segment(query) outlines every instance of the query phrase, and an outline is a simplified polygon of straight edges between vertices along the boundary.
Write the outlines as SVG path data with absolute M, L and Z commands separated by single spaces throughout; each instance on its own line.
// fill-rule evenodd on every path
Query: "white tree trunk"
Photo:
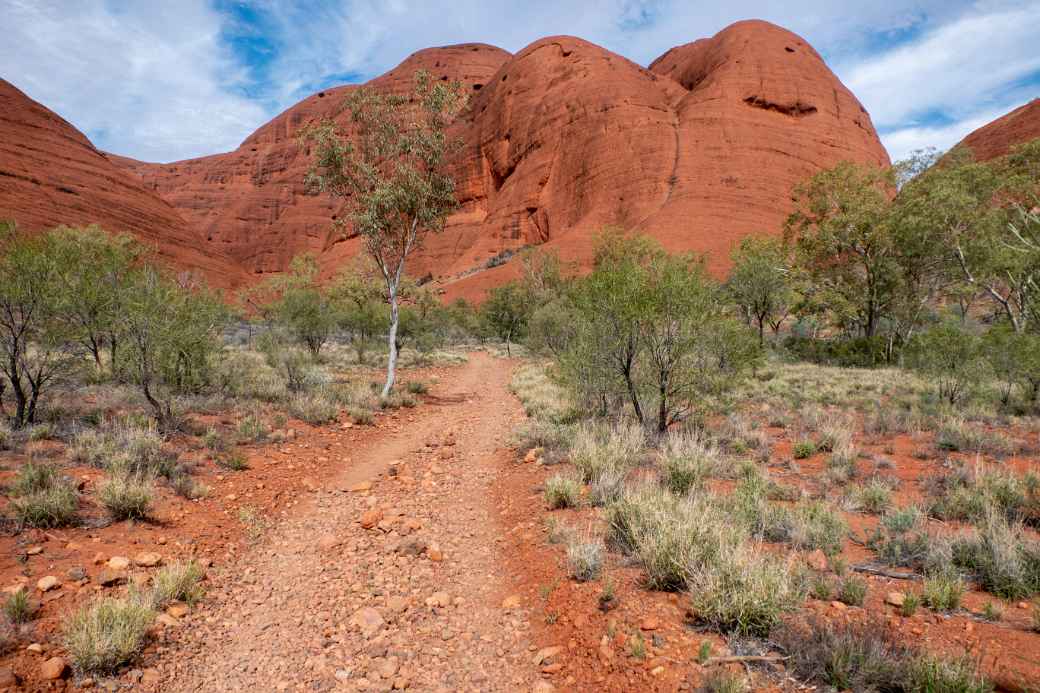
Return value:
M 382 397 L 388 397 L 394 385 L 396 372 L 396 366 L 398 357 L 397 340 L 397 335 L 399 323 L 399 311 L 397 295 L 397 286 L 393 285 L 390 289 L 390 325 L 388 333 L 388 340 L 389 352 L 386 381 L 382 393 Z

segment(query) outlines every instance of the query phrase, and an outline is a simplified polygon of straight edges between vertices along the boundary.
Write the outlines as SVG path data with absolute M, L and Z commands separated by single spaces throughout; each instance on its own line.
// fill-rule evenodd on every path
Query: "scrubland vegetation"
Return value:
M 805 681 L 854 690 L 989 691 L 972 658 L 949 659 L 907 646 L 878 613 L 875 575 L 903 576 L 896 613 L 910 619 L 922 607 L 942 614 L 964 613 L 966 595 L 975 590 L 989 596 L 976 618 L 1000 622 L 1010 606 L 1040 596 L 1040 413 L 1036 366 L 1040 351 L 1040 316 L 1035 303 L 1040 273 L 1039 140 L 991 163 L 974 163 L 965 152 L 953 151 L 938 163 L 928 154 L 881 172 L 844 164 L 819 174 L 795 191 L 796 207 L 781 239 L 746 239 L 733 254 L 734 269 L 724 285 L 710 280 L 698 258 L 669 256 L 647 239 L 610 229 L 601 236 L 590 276 L 570 280 L 552 255 L 524 259 L 522 280 L 491 292 L 500 338 L 522 341 L 537 358 L 518 370 L 512 384 L 530 418 L 514 435 L 522 454 L 557 466 L 546 486 L 547 507 L 595 526 L 610 552 L 597 573 L 608 581 L 612 566 L 638 565 L 645 589 L 681 592 L 696 626 L 732 637 L 768 637 Z M 807 598 L 869 610 L 851 621 L 804 618 Z M 850 566 L 846 557 L 856 544 L 871 552 L 873 560 Z M 704 690 L 728 690 L 745 682 L 708 677 Z M 574 568 L 574 548 L 566 545 L 574 579 L 590 579 Z

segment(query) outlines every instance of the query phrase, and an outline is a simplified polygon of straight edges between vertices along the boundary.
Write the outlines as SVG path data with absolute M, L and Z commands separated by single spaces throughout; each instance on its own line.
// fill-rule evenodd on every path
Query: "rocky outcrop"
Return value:
M 1040 98 L 1031 101 L 969 134 L 959 145 L 969 147 L 977 160 L 984 161 L 1005 155 L 1016 145 L 1040 138 Z
M 432 276 L 450 296 L 480 297 L 487 288 L 516 275 L 508 256 L 524 246 L 547 245 L 581 269 L 590 263 L 595 235 L 608 224 L 649 233 L 670 250 L 707 253 L 710 269 L 720 275 L 728 269 L 730 249 L 748 234 L 776 234 L 789 210 L 792 187 L 820 169 L 847 160 L 881 166 L 889 161 L 865 110 L 803 38 L 767 22 L 749 21 L 732 25 L 713 37 L 673 48 L 645 68 L 585 40 L 564 36 L 541 39 L 514 55 L 480 43 L 422 50 L 370 84 L 376 88 L 408 90 L 415 70 L 427 69 L 437 78 L 461 81 L 472 96 L 470 107 L 452 127 L 464 144 L 452 166 L 462 204 L 443 232 L 428 241 L 409 268 L 417 276 Z M 316 252 L 326 276 L 359 252 L 359 240 L 333 233 L 330 222 L 345 213 L 341 202 L 304 195 L 303 180 L 309 161 L 296 140 L 301 128 L 322 118 L 335 117 L 351 86 L 318 93 L 287 110 L 251 136 L 234 152 L 169 164 L 147 164 L 119 158 L 118 162 L 171 204 L 213 248 L 226 254 L 251 275 L 282 271 L 297 252 Z
M 158 249 L 159 255 L 175 268 L 197 270 L 215 287 L 230 288 L 245 281 L 245 274 L 227 258 L 207 247 L 197 233 L 174 208 L 92 145 L 87 138 L 70 124 L 5 81 L 0 80 L 0 219 L 14 219 L 24 230 L 37 231 L 63 224 L 78 225 L 99 224 L 110 232 L 127 232 Z

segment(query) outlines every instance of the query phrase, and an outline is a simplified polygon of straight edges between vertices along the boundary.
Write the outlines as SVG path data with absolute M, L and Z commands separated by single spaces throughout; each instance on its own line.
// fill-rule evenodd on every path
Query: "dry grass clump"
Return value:
M 991 432 L 979 426 L 970 424 L 960 417 L 949 417 L 941 421 L 935 435 L 935 447 L 942 451 L 951 451 L 970 452 L 1000 456 L 1013 454 L 1016 446 L 1014 442 L 1001 434 L 996 432 Z
M 544 487 L 544 496 L 549 509 L 560 509 L 579 506 L 581 497 L 581 484 L 579 480 L 562 474 L 556 474 L 546 480 Z
M 265 441 L 270 433 L 270 429 L 263 419 L 259 409 L 255 409 L 239 421 L 237 428 L 237 437 L 239 442 L 244 443 L 259 443 Z
M 1030 536 L 1019 523 L 1009 522 L 1002 514 L 991 511 L 977 530 L 957 537 L 952 541 L 952 561 L 954 565 L 971 573 L 982 588 L 1001 598 L 1012 600 L 1028 598 L 1040 592 L 1040 542 Z
M 104 425 L 97 429 L 84 429 L 75 436 L 69 448 L 69 454 L 73 461 L 115 473 L 132 474 L 144 474 L 169 477 L 174 474 L 176 467 L 176 456 L 164 449 L 164 437 L 152 426 L 140 426 L 125 422 L 121 424 Z
M 295 418 L 313 425 L 318 425 L 337 420 L 339 412 L 339 405 L 334 398 L 322 390 L 308 393 L 297 393 L 290 400 L 288 404 L 289 413 Z
M 37 606 L 30 597 L 29 593 L 24 587 L 9 594 L 2 606 L 3 613 L 10 623 L 15 624 L 25 623 L 31 620 L 35 614 Z
M 584 424 L 577 429 L 570 447 L 569 456 L 571 463 L 577 468 L 584 482 L 593 482 L 606 471 L 629 470 L 638 465 L 642 458 L 645 446 L 645 435 L 643 429 L 635 424 L 619 424 L 614 426 L 601 424 Z
M 147 519 L 154 495 L 154 488 L 152 478 L 136 474 L 117 474 L 109 477 L 98 486 L 97 497 L 114 521 Z
M 973 522 L 981 521 L 992 511 L 999 512 L 1011 521 L 1020 520 L 1036 515 L 1040 507 L 1040 495 L 1037 488 L 1040 482 L 1034 473 L 1021 478 L 1013 473 L 985 466 L 980 460 L 971 468 L 962 467 L 933 477 L 927 484 L 933 499 L 928 512 L 939 519 Z
M 566 556 L 568 568 L 571 577 L 581 582 L 589 581 L 598 578 L 602 571 L 604 561 L 605 549 L 602 539 L 589 533 L 583 534 L 573 533 L 567 538 L 566 547 Z
M 690 433 L 671 433 L 666 438 L 659 454 L 659 463 L 662 473 L 663 481 L 670 491 L 678 495 L 687 494 L 690 490 L 701 488 L 706 480 L 718 471 L 722 462 L 719 451 L 705 442 L 697 435 Z
M 848 526 L 841 514 L 822 501 L 810 501 L 791 508 L 783 506 L 774 506 L 764 502 L 760 503 L 757 517 L 754 518 L 754 526 L 767 541 L 787 543 L 797 548 L 811 550 L 819 549 L 829 555 L 834 555 L 842 549 Z
M 747 683 L 743 677 L 732 673 L 720 670 L 716 670 L 708 673 L 702 681 L 697 693 L 746 693 L 750 690 Z
M 155 616 L 155 611 L 135 600 L 106 597 L 96 600 L 79 609 L 64 624 L 64 645 L 75 669 L 82 673 L 110 673 L 133 660 L 144 647 L 148 630 Z
M 565 423 L 574 419 L 574 406 L 567 390 L 551 380 L 545 364 L 525 364 L 517 369 L 510 384 L 510 389 L 521 401 L 528 416 L 533 419 L 558 423 Z
M 835 622 L 815 616 L 806 623 L 788 623 L 774 635 L 774 640 L 789 655 L 788 666 L 800 680 L 840 690 L 865 691 L 899 691 L 929 693 L 987 693 L 993 689 L 969 659 L 941 659 L 906 645 L 904 639 L 879 620 Z
M 850 511 L 858 511 L 871 514 L 880 514 L 884 512 L 890 507 L 892 500 L 892 484 L 886 480 L 878 477 L 873 477 L 866 483 L 850 487 L 842 499 L 843 506 Z
M 174 563 L 160 569 L 153 578 L 150 590 L 147 594 L 148 600 L 153 609 L 160 609 L 172 602 L 177 601 L 195 605 L 205 595 L 200 583 L 205 576 L 205 570 L 196 561 L 189 561 L 185 563 Z
M 921 598 L 925 605 L 937 611 L 951 611 L 959 608 L 967 588 L 963 579 L 956 571 L 948 569 L 937 571 L 926 577 L 922 585 Z
M 79 501 L 75 486 L 70 480 L 60 474 L 55 467 L 30 461 L 23 465 L 19 470 L 9 489 L 12 508 L 16 517 L 22 525 L 43 528 L 51 528 L 69 525 L 75 521 Z

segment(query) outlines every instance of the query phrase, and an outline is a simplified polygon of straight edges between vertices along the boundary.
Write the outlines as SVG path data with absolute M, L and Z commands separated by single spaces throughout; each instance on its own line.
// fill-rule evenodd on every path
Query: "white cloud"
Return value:
M 0 75 L 84 131 L 98 147 L 145 160 L 168 161 L 235 148 L 244 136 L 269 117 L 261 106 L 233 92 L 243 77 L 238 66 L 225 51 L 220 38 L 220 16 L 201 0 L 180 1 L 176 3 L 130 3 L 117 6 L 99 1 L 71 2 L 32 0 L 0 0 L 5 36 L 0 45 Z
M 962 140 L 966 135 L 1001 116 L 1021 104 L 1015 103 L 1005 108 L 989 109 L 977 113 L 971 117 L 950 124 L 935 126 L 914 126 L 896 129 L 881 135 L 881 139 L 893 162 L 906 158 L 913 151 L 933 147 L 941 151 L 948 150 Z
M 1037 45 L 1037 31 L 1040 26 L 1040 2 L 1008 7 L 980 5 L 953 21 L 926 33 L 921 39 L 864 61 L 848 70 L 846 83 L 868 108 L 876 125 L 882 128 L 903 125 L 910 119 L 939 112 L 956 119 L 975 118 L 982 109 L 1006 112 L 1010 104 L 1026 100 L 1022 89 L 1008 88 L 1018 81 L 1028 79 L 1040 70 L 1040 50 Z

